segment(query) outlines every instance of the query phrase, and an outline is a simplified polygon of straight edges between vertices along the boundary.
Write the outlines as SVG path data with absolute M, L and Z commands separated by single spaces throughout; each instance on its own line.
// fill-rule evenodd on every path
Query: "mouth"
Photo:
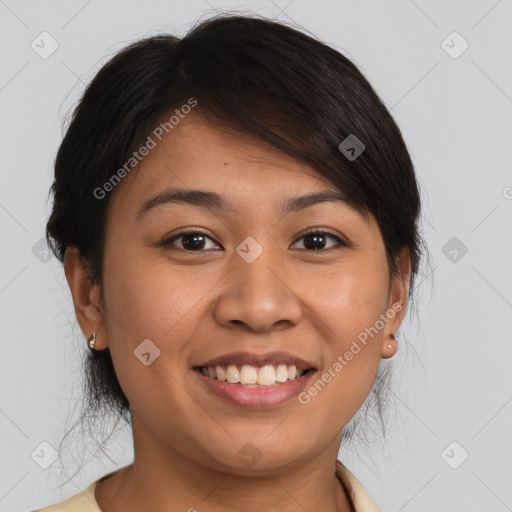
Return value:
M 263 355 L 257 355 L 240 352 L 210 360 L 192 368 L 194 373 L 205 386 L 207 390 L 239 407 L 261 409 L 279 406 L 298 395 L 317 369 L 311 364 L 304 360 L 286 353 L 279 352 Z
M 194 367 L 193 369 L 209 379 L 249 388 L 261 388 L 276 387 L 288 382 L 296 381 L 309 372 L 313 372 L 313 368 L 304 369 L 298 368 L 294 365 L 278 364 L 267 364 L 262 366 L 230 364 L 226 366 L 202 366 Z

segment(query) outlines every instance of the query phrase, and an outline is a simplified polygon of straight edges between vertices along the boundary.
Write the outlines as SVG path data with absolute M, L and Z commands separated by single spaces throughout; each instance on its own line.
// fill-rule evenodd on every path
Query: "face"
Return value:
M 263 468 L 285 468 L 332 448 L 337 452 L 341 431 L 362 404 L 374 382 L 380 358 L 393 356 L 397 344 L 388 337 L 399 327 L 407 291 L 406 279 L 390 281 L 382 237 L 373 216 L 364 217 L 341 200 L 297 202 L 286 208 L 292 198 L 338 190 L 314 170 L 253 139 L 219 130 L 195 113 L 182 120 L 114 190 L 108 210 L 104 259 L 104 305 L 81 322 L 87 337 L 93 329 L 98 333 L 97 349 L 109 347 L 120 384 L 131 404 L 136 445 L 152 444 L 209 467 L 251 475 Z M 150 200 L 171 189 L 205 191 L 219 195 L 225 207 L 204 199 Z M 242 374 L 245 385 L 219 380 L 218 365 L 234 380 Z M 257 387 L 257 382 L 272 382 L 276 375 L 282 382 L 270 387 Z M 293 378 L 293 366 L 298 367 L 300 378 Z M 253 469 L 250 459 L 260 459 Z

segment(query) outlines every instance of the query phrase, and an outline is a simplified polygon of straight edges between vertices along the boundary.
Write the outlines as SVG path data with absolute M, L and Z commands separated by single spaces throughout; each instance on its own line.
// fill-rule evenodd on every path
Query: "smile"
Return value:
M 238 407 L 249 409 L 267 409 L 279 406 L 297 397 L 306 386 L 308 381 L 315 372 L 313 368 L 306 370 L 297 368 L 293 365 L 266 365 L 259 367 L 244 365 L 240 367 L 232 364 L 225 367 L 218 366 L 214 367 L 195 367 L 193 374 L 197 376 L 211 397 L 216 396 L 229 403 Z
M 262 388 L 276 386 L 299 379 L 308 370 L 299 369 L 294 365 L 284 365 L 286 364 L 257 366 L 247 365 L 239 365 L 231 364 L 226 366 L 203 366 L 196 368 L 203 375 L 215 380 L 250 388 Z

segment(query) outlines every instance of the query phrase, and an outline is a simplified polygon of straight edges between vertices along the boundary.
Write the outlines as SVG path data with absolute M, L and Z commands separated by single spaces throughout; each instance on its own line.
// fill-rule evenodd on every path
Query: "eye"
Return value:
M 207 249 L 214 249 L 217 247 L 207 247 L 208 241 L 212 242 L 215 246 L 220 247 L 220 244 L 216 243 L 212 238 L 201 231 L 190 231 L 177 234 L 163 241 L 160 246 L 166 247 L 173 246 L 178 249 L 184 250 L 188 252 L 203 252 Z M 298 239 L 294 245 L 303 239 L 303 248 L 309 252 L 315 251 L 323 252 L 335 248 L 337 243 L 338 246 L 348 247 L 347 242 L 332 234 L 315 228 L 309 230 Z M 335 240 L 336 244 L 326 248 L 327 239 Z M 175 242 L 179 241 L 179 245 Z
M 305 249 L 306 249 L 310 252 L 315 251 L 323 251 L 327 249 L 325 247 L 327 239 L 335 240 L 338 246 L 348 247 L 348 245 L 345 241 L 334 235 L 330 233 L 323 231 L 319 230 L 317 228 L 308 230 L 301 238 L 297 240 L 304 240 L 303 244 Z M 332 247 L 328 247 L 327 250 L 334 248 Z
M 163 241 L 161 245 L 165 247 L 173 245 L 177 248 L 185 250 L 189 252 L 202 252 L 208 240 L 218 246 L 218 244 L 210 237 L 201 231 L 191 231 L 177 234 Z M 175 243 L 178 239 L 182 239 L 180 243 L 181 247 L 178 247 Z

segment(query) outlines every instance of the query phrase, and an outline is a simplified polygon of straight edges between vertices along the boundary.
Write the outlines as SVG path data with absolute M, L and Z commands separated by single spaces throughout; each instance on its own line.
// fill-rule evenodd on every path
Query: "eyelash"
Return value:
M 312 250 L 300 249 L 311 253 L 323 253 L 344 247 L 350 247 L 350 245 L 342 239 L 329 232 L 323 231 L 319 228 L 310 228 L 297 239 L 293 244 L 294 245 L 304 237 L 314 234 L 326 235 L 336 241 L 338 245 L 327 249 Z M 172 246 L 173 242 L 186 235 L 201 235 L 211 240 L 218 245 L 221 245 L 206 233 L 200 230 L 194 230 L 192 231 L 186 231 L 172 236 L 161 243 L 161 246 L 165 247 Z M 176 247 L 173 247 L 179 250 L 190 253 L 194 253 L 207 252 L 204 250 L 192 251 Z

